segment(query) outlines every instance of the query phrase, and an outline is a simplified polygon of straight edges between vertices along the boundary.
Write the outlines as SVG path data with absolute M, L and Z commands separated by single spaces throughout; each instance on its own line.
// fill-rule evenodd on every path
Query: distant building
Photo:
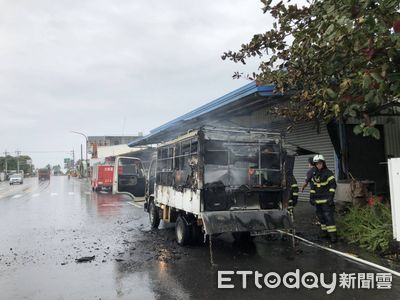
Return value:
M 125 156 L 136 157 L 140 158 L 145 169 L 147 168 L 155 152 L 153 148 L 145 146 L 133 148 L 129 147 L 127 144 L 132 141 L 143 137 L 143 133 L 139 132 L 138 136 L 88 136 L 88 150 L 91 154 L 90 163 L 88 163 L 92 166 L 96 163 L 104 161 L 105 159 L 109 159 L 113 160 L 117 156 Z
M 88 136 L 88 142 L 87 149 L 89 149 L 92 158 L 97 158 L 98 156 L 98 148 L 101 147 L 108 147 L 112 146 L 125 145 L 133 140 L 135 140 L 143 136 L 143 134 L 139 132 L 139 135 L 135 136 Z

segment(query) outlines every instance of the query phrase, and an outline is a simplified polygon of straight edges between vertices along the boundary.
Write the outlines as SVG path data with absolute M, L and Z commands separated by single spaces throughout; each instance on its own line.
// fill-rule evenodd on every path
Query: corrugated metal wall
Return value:
M 400 157 L 400 115 L 398 116 L 391 116 L 393 117 L 381 116 L 372 118 L 372 120 L 378 122 L 376 123 L 384 126 L 384 133 L 385 153 L 387 156 L 390 155 L 396 157 Z M 351 119 L 346 123 L 351 124 L 358 124 L 358 120 Z
M 400 157 L 400 117 L 398 116 L 396 117 L 392 117 L 390 122 L 388 122 L 389 117 L 379 117 L 375 118 L 377 122 L 377 124 L 383 124 L 384 126 L 384 135 L 385 149 L 386 155 L 391 155 L 395 157 Z
M 287 142 L 296 144 L 297 145 L 316 152 L 323 155 L 325 157 L 328 168 L 334 172 L 336 171 L 335 164 L 335 156 L 334 149 L 329 136 L 325 125 L 321 123 L 320 133 L 318 133 L 313 123 L 303 123 L 296 126 L 293 131 L 289 132 L 286 137 Z M 300 186 L 304 181 L 305 176 L 308 169 L 308 156 L 300 156 L 296 158 L 294 169 L 294 174 Z M 309 197 L 309 189 L 307 188 L 304 193 L 299 195 L 299 199 L 308 201 Z

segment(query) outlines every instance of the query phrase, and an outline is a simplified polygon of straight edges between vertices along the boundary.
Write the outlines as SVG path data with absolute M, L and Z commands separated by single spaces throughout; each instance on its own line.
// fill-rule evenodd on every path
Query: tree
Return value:
M 354 133 L 379 138 L 379 132 L 371 118 L 377 115 L 391 115 L 399 112 L 400 102 L 400 4 L 398 0 L 318 0 L 308 1 L 309 5 L 300 8 L 296 5 L 280 2 L 273 5 L 271 0 L 262 0 L 264 13 L 269 12 L 276 21 L 271 29 L 262 34 L 255 34 L 248 44 L 244 44 L 237 52 L 228 51 L 223 54 L 222 58 L 245 64 L 249 58 L 257 56 L 264 59 L 259 66 L 258 72 L 246 76 L 250 79 L 254 79 L 260 84 L 274 84 L 277 93 L 288 93 L 292 95 L 289 102 L 273 108 L 273 112 L 288 119 L 294 123 L 301 121 L 329 121 L 333 119 L 345 122 L 350 118 L 358 119 L 358 125 L 354 127 Z M 243 73 L 235 72 L 234 78 L 242 77 Z
M 52 167 L 53 173 L 54 175 L 58 175 L 62 174 L 61 170 L 61 166 L 59 164 L 57 165 L 56 165 Z
M 24 155 L 20 155 L 19 158 L 13 156 L 7 155 L 7 157 L 0 157 L 0 169 L 1 171 L 5 171 L 5 162 L 7 159 L 7 170 L 17 170 L 17 164 L 18 166 L 17 160 L 19 160 L 19 164 L 20 170 L 24 171 L 24 173 L 30 173 L 31 171 L 31 167 L 27 162 L 28 160 L 32 160 L 30 156 Z

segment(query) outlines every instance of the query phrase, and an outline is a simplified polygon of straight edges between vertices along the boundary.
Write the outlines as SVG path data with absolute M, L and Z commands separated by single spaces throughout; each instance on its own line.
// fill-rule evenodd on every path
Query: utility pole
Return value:
M 72 167 L 74 170 L 75 166 L 75 159 L 74 148 L 72 151 Z
M 88 137 L 83 133 L 75 131 L 70 131 L 73 133 L 81 135 L 85 138 L 86 144 L 85 151 L 86 149 L 85 158 L 86 158 L 85 163 L 86 168 L 88 164 L 88 146 L 89 144 Z M 83 161 L 82 146 L 81 144 L 81 161 Z
M 80 164 L 79 168 L 80 178 L 83 177 L 84 177 L 83 170 L 84 172 L 83 165 L 83 146 L 81 143 L 80 147 L 81 145 L 80 151 L 81 149 L 81 155 Z
M 21 153 L 22 152 L 18 150 L 16 151 L 17 159 L 17 173 L 19 173 L 19 157 Z
M 7 156 L 9 153 L 9 151 L 8 153 L 6 149 L 4 153 L 5 157 L 5 172 L 7 176 L 8 165 L 7 162 Z

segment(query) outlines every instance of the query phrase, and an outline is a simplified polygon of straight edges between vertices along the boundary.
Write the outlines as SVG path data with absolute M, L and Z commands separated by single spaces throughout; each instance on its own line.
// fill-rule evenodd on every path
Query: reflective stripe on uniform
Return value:
M 321 224 L 321 230 L 327 230 L 327 228 L 325 227 L 328 227 L 324 224 Z
M 291 187 L 298 187 L 298 185 L 296 184 L 292 184 Z
M 314 190 L 310 190 L 310 193 L 316 193 L 316 191 Z
M 318 204 L 322 204 L 327 203 L 327 200 L 325 199 L 320 199 L 322 200 L 317 200 L 315 201 L 317 205 Z
M 292 193 L 293 196 L 298 196 L 298 193 Z
M 335 192 L 335 189 L 331 188 L 330 187 L 329 192 Z
M 326 230 L 329 232 L 336 232 L 337 228 L 336 230 L 336 225 L 331 225 L 333 226 L 326 226 Z
M 336 178 L 334 176 L 330 176 L 326 181 L 322 182 L 317 182 L 313 179 L 315 178 L 312 178 L 313 184 L 314 182 L 317 186 L 317 187 L 329 185 L 327 184 L 332 180 Z

